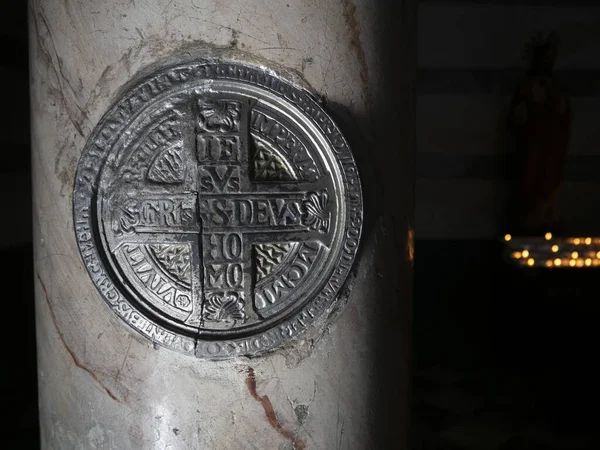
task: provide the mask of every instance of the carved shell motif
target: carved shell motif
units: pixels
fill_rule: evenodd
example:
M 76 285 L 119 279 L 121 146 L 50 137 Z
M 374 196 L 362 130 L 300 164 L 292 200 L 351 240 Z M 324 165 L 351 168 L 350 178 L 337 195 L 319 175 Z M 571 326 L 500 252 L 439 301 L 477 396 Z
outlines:
M 327 208 L 328 196 L 324 190 L 319 192 L 314 192 L 308 193 L 303 203 L 303 208 L 305 212 L 304 217 L 304 224 L 310 228 L 310 229 L 322 232 L 327 232 L 330 224 L 330 213 Z
M 134 200 L 129 200 L 115 212 L 112 229 L 117 235 L 121 235 L 124 233 L 130 233 L 135 231 L 135 226 L 139 224 L 139 214 L 137 202 Z
M 200 109 L 199 120 L 200 127 L 204 130 L 210 132 L 230 132 L 236 129 L 237 124 L 240 117 L 240 107 L 239 102 L 223 100 L 201 100 L 198 104 Z
M 239 297 L 237 293 L 220 293 L 216 294 L 212 294 L 207 298 L 204 310 L 204 316 L 205 320 L 223 322 L 245 321 L 246 317 L 244 309 L 244 301 Z

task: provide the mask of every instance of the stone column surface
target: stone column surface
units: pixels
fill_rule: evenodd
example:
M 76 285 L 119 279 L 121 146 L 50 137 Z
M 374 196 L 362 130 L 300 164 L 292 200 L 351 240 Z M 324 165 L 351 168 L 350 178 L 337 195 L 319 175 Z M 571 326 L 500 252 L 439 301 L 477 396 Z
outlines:
M 43 449 L 77 449 L 352 450 L 407 449 L 413 252 L 414 104 L 416 1 L 320 0 L 33 0 L 29 1 L 35 288 L 41 440 Z M 362 176 L 365 210 L 362 244 L 337 313 L 317 335 L 300 336 L 290 345 L 264 356 L 220 361 L 207 361 L 156 346 L 126 325 L 109 308 L 90 279 L 77 248 L 73 224 L 72 195 L 77 164 L 87 139 L 126 83 L 147 66 L 170 58 L 174 53 L 213 47 L 293 72 L 322 97 L 326 109 L 334 117 L 351 144 Z

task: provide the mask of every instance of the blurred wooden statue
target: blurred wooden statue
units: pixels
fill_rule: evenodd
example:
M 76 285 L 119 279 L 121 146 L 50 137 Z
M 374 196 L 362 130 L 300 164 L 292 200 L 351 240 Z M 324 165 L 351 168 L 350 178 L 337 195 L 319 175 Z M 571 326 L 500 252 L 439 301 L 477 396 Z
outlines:
M 555 229 L 557 193 L 560 183 L 568 145 L 571 117 L 571 108 L 568 93 L 553 75 L 553 70 L 557 54 L 558 41 L 556 33 L 537 33 L 526 47 L 525 55 L 529 64 L 529 71 L 519 84 L 510 108 L 510 123 L 516 135 L 520 164 L 518 176 L 516 198 L 513 211 L 516 231 L 522 233 L 536 233 Z

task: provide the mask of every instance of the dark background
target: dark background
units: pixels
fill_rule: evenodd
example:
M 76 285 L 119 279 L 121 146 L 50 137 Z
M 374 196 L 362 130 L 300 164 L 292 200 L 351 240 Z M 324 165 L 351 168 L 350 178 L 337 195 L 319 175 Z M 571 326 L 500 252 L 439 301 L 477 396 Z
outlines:
M 0 193 L 2 200 L 3 219 L 0 226 L 0 263 L 5 290 L 2 297 L 4 335 L 2 373 L 2 384 L 5 393 L 3 403 L 3 448 L 20 449 L 35 449 L 39 447 L 37 408 L 37 391 L 33 280 L 33 258 L 31 230 L 31 198 L 29 112 L 28 34 L 27 25 L 27 1 L 18 0 L 13 2 L 4 2 L 0 16 L 0 83 L 2 87 L 0 115 L 0 131 L 3 162 L 0 166 Z
M 555 30 L 560 40 L 555 75 L 571 94 L 573 113 L 572 133 L 559 198 L 559 217 L 564 228 L 573 236 L 600 236 L 600 105 L 600 0 L 423 0 L 419 2 L 418 37 L 419 70 L 416 102 L 417 134 L 416 217 L 412 436 L 414 450 L 476 450 L 599 449 L 597 415 L 599 373 L 596 360 L 599 338 L 598 273 L 597 269 L 551 270 L 513 269 L 501 259 L 502 244 L 496 239 L 501 234 L 510 188 L 515 176 L 515 146 L 507 130 L 508 110 L 517 80 L 526 73 L 526 63 L 521 55 L 525 45 L 537 31 Z
M 512 269 L 503 262 L 497 236 L 502 223 L 506 190 L 511 178 L 511 145 L 504 135 L 505 116 L 514 82 L 525 70 L 520 51 L 532 32 L 550 27 L 558 31 L 564 43 L 558 61 L 558 74 L 572 93 L 575 121 L 561 200 L 562 216 L 575 232 L 600 234 L 600 126 L 600 6 L 597 1 L 455 0 L 423 0 L 419 9 L 419 81 L 417 91 L 417 128 L 416 243 L 414 321 L 413 450 L 448 450 L 583 449 L 600 448 L 594 437 L 598 393 L 595 360 L 598 353 L 598 271 L 591 269 L 553 272 Z M 6 216 L 0 234 L 0 250 L 5 284 L 13 285 L 14 293 L 5 292 L 5 321 L 8 327 L 4 344 L 5 409 L 11 413 L 4 423 L 6 448 L 38 448 L 38 437 L 31 227 L 31 214 L 27 34 L 27 6 L 24 0 L 5 4 L 0 27 L 2 50 L 0 65 L 3 89 L 0 125 L 5 149 L 0 178 Z

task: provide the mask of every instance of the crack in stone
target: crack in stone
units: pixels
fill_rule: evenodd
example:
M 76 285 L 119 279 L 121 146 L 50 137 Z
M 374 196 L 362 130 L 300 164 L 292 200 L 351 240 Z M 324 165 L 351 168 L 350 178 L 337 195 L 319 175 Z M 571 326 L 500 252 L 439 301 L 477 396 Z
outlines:
M 71 357 L 76 367 L 77 367 L 88 373 L 92 378 L 107 394 L 111 398 L 117 402 L 122 403 L 120 399 L 112 393 L 110 389 L 104 385 L 93 371 L 81 363 L 71 348 L 67 344 L 63 335 L 58 326 L 56 319 L 48 294 L 46 287 L 38 272 L 36 271 L 37 278 L 43 290 L 45 300 L 48 306 L 52 322 L 63 345 Z
M 349 29 L 350 37 L 350 46 L 354 49 L 359 65 L 359 73 L 366 99 L 366 106 L 370 107 L 371 99 L 371 94 L 369 88 L 369 72 L 364 49 L 362 44 L 360 26 L 356 16 L 356 7 L 352 0 L 341 0 L 343 8 L 343 14 Z
M 268 396 L 266 395 L 261 396 L 257 394 L 255 373 L 253 367 L 248 367 L 246 370 L 246 376 L 245 383 L 253 399 L 260 403 L 265 412 L 265 415 L 270 425 L 281 435 L 291 442 L 294 450 L 305 450 L 306 446 L 305 442 L 297 436 L 290 430 L 283 425 L 277 418 L 271 402 Z

